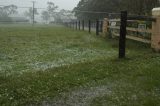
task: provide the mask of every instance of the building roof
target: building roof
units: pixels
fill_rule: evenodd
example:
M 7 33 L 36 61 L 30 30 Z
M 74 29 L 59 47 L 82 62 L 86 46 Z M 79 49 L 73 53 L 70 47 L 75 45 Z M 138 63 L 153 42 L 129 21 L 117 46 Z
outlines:
M 29 20 L 27 18 L 23 17 L 10 17 L 13 22 L 29 22 Z

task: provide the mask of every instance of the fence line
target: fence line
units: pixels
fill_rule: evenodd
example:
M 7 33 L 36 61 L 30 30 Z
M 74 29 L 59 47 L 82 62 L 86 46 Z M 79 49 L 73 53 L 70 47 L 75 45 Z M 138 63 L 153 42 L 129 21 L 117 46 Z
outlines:
M 98 34 L 103 32 L 103 21 L 101 20 L 97 20 L 99 19 L 93 21 L 92 19 L 92 21 L 90 20 L 85 21 L 87 20 L 78 20 L 66 23 L 64 24 L 67 26 L 74 29 L 79 30 L 84 30 L 82 31 L 87 30 L 88 30 L 89 33 L 91 33 L 91 31 L 97 32 L 96 33 L 96 35 L 100 35 Z
M 116 19 L 104 19 L 103 21 L 97 20 L 93 22 L 92 20 L 92 23 L 89 19 L 88 24 L 88 28 L 90 34 L 90 32 L 92 27 L 95 28 L 96 34 L 97 35 L 99 35 L 99 32 L 103 32 L 103 34 L 104 34 L 108 33 L 119 37 L 119 58 L 124 58 L 125 56 L 125 54 L 126 38 L 138 41 L 145 43 L 148 43 L 153 45 L 153 41 L 151 41 L 151 38 L 149 38 L 149 35 L 147 35 L 148 38 L 147 38 L 143 36 L 140 37 L 136 36 L 131 36 L 134 35 L 135 33 L 140 34 L 138 33 L 142 34 L 142 33 L 146 35 L 146 34 L 156 34 L 156 36 L 155 38 L 158 38 L 157 34 L 157 30 L 159 32 L 157 28 L 159 28 L 159 24 L 151 24 L 153 25 L 151 26 L 155 25 L 156 28 L 153 31 L 153 28 L 147 29 L 147 26 L 144 27 L 143 24 L 137 24 L 136 22 L 136 25 L 139 25 L 136 28 L 131 25 L 130 27 L 126 25 L 131 22 L 143 21 L 152 22 L 156 23 L 157 18 L 155 18 L 147 16 L 142 16 L 136 15 L 138 16 L 133 15 L 129 15 L 128 16 L 127 11 L 122 11 L 121 14 L 121 18 L 119 19 L 118 20 L 116 16 Z M 84 30 L 85 25 L 84 24 L 84 20 L 82 20 L 82 30 Z M 80 23 L 81 21 L 79 21 L 79 30 L 81 30 L 80 27 L 81 26 Z M 156 41 L 156 39 L 154 40 L 159 43 L 157 45 L 160 45 L 160 42 Z M 153 36 L 151 37 L 154 38 Z M 146 23 L 145 25 L 147 25 Z M 158 46 L 154 46 L 156 47 Z M 156 32 L 153 32 L 154 31 Z M 131 33 L 133 34 L 130 34 Z

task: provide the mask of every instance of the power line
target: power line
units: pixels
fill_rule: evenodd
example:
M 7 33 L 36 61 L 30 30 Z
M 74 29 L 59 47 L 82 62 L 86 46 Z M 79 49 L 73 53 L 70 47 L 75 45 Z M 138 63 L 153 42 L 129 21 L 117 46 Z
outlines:
M 101 14 L 106 15 L 110 17 L 113 16 L 111 17 L 116 16 L 117 17 L 118 16 L 119 18 L 120 14 L 120 13 L 107 12 L 101 11 L 85 11 L 77 10 L 73 10 L 73 12 L 86 13 L 90 14 L 88 13 L 93 14 L 99 14 L 100 15 Z
M 90 13 L 101 14 L 105 14 L 103 13 L 108 14 L 108 12 L 104 12 L 92 11 L 85 11 L 77 10 L 72 11 L 75 12 L 79 12 L 86 13 Z
M 47 8 L 41 8 L 37 7 L 39 8 L 34 7 L 34 9 L 35 9 L 47 10 Z M 30 9 L 28 8 L 33 8 L 33 6 L 31 7 L 21 7 L 17 6 L 17 8 L 25 8 Z M 0 7 L 3 7 L 8 6 L 10 5 L 0 5 Z M 56 13 L 60 13 L 58 12 L 53 12 Z M 68 10 L 71 11 L 73 10 Z
M 17 8 L 33 8 L 31 7 L 21 7 L 17 6 Z M 0 5 L 0 7 L 3 7 L 8 6 L 10 5 Z M 35 9 L 48 9 L 46 8 L 36 8 L 35 6 Z
M 73 10 L 73 12 L 89 13 L 98 14 L 102 14 L 115 15 L 120 15 L 122 13 L 113 13 L 109 12 L 95 11 L 85 11 L 77 10 Z M 143 15 L 131 14 L 127 14 L 130 16 L 135 16 L 148 17 L 147 15 Z
M 112 13 L 101 11 L 85 11 L 77 10 L 73 10 L 73 12 L 75 12 L 88 13 L 98 14 L 102 14 L 115 15 L 120 15 L 120 13 Z

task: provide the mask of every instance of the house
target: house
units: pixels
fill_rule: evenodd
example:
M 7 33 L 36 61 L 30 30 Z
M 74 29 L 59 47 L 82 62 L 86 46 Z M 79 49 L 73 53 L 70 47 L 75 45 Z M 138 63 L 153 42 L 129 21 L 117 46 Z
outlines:
M 19 23 L 28 23 L 29 21 L 27 18 L 23 17 L 10 17 L 12 22 Z

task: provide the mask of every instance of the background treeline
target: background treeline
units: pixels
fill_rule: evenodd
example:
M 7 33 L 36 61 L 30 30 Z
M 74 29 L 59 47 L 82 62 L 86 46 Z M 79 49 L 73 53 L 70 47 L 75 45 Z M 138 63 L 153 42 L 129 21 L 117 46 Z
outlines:
M 155 7 L 159 6 L 159 0 L 82 0 L 78 3 L 77 7 L 75 7 L 73 11 L 74 11 L 76 16 L 77 16 L 78 19 L 88 19 L 93 18 L 91 19 L 96 18 L 94 19 L 99 18 L 103 18 L 107 16 L 109 14 L 105 13 L 100 13 L 98 14 L 86 12 L 88 11 L 98 11 L 112 13 L 116 12 L 120 12 L 122 10 L 127 10 L 129 14 L 147 15 L 151 15 L 151 10 Z M 85 12 L 81 12 L 83 11 L 87 11 Z
M 17 13 L 16 8 L 17 10 L 17 6 L 13 5 L 7 5 L 9 6 L 0 7 L 0 22 L 8 22 L 12 20 L 9 16 L 10 15 Z
M 71 10 L 59 9 L 59 7 L 53 2 L 47 2 L 47 8 L 43 8 L 43 11 L 42 8 L 33 8 L 32 6 L 30 7 L 21 7 L 12 4 L 10 5 L 0 5 L 0 23 L 16 23 L 20 22 L 35 23 L 39 22 L 40 23 L 45 23 L 47 24 L 52 23 L 50 24 L 55 23 L 70 22 L 72 20 L 76 19 L 74 15 Z

